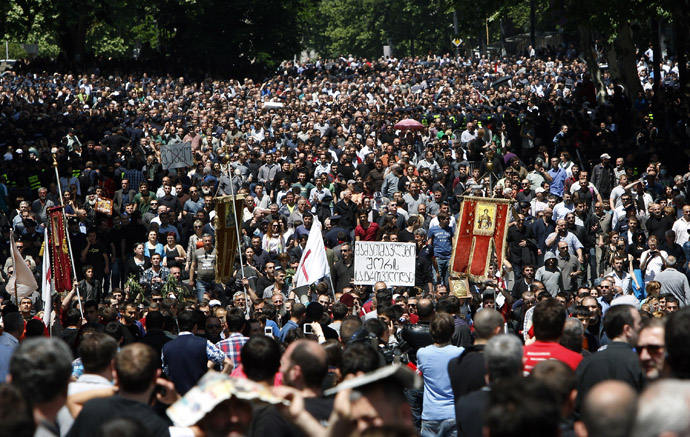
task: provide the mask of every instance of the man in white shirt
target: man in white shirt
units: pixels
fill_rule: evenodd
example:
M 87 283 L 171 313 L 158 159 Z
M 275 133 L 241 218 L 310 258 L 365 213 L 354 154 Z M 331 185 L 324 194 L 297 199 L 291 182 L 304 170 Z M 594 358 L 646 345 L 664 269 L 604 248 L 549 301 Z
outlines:
M 624 294 L 631 294 L 632 288 L 632 276 L 627 272 L 623 270 L 624 261 L 623 257 L 616 256 L 613 261 L 613 270 L 605 276 L 612 279 L 614 283 L 614 285 L 621 288 Z
M 690 235 L 689 231 L 690 227 L 690 205 L 684 205 L 682 211 L 683 215 L 678 219 L 675 222 L 672 228 L 676 235 L 675 243 L 681 245 L 688 241 Z

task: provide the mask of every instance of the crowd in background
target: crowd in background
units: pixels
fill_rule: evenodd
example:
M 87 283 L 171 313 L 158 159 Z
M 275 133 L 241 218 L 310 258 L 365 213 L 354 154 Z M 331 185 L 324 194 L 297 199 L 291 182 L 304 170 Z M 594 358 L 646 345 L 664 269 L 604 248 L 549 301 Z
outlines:
M 50 208 L 63 204 L 77 278 L 73 289 L 45 308 L 40 291 L 18 301 L 0 284 L 4 332 L 0 340 L 0 379 L 10 373 L 41 431 L 58 435 L 87 435 L 109 418 L 128 418 L 152 435 L 192 432 L 173 428 L 155 409 L 172 400 L 161 393 L 154 409 L 138 409 L 131 402 L 148 403 L 157 384 L 184 396 L 209 368 L 271 386 L 292 387 L 281 394 L 304 406 L 309 417 L 287 408 L 249 409 L 235 398 L 223 418 L 234 423 L 200 422 L 196 431 L 213 435 L 215 425 L 251 435 L 316 435 L 344 433 L 373 426 L 396 432 L 429 435 L 480 435 L 484 424 L 493 435 L 514 435 L 542 424 L 541 435 L 598 435 L 597 425 L 611 435 L 643 435 L 688 429 L 688 423 L 644 433 L 662 413 L 652 406 L 672 396 L 687 407 L 690 394 L 684 384 L 651 386 L 636 405 L 637 395 L 653 379 L 686 378 L 687 310 L 678 312 L 690 303 L 689 129 L 678 90 L 678 67 L 670 59 L 661 60 L 661 89 L 652 89 L 650 56 L 641 54 L 638 69 L 642 91 L 633 95 L 603 71 L 607 94 L 600 102 L 586 66 L 572 51 L 499 59 L 436 56 L 414 59 L 334 59 L 305 64 L 288 62 L 264 82 L 208 79 L 202 82 L 143 74 L 71 74 L 9 71 L 0 78 L 0 254 L 4 282 L 13 274 L 9 235 L 37 278 L 42 278 L 43 234 Z M 485 282 L 470 282 L 470 296 L 449 294 L 449 266 L 462 198 L 468 195 L 512 200 L 501 270 L 493 257 Z M 354 281 L 354 248 L 358 241 L 410 242 L 416 245 L 415 286 L 363 285 Z M 108 388 L 116 373 L 121 394 L 108 400 L 91 400 L 61 416 L 49 413 L 61 401 L 48 392 L 37 399 L 20 384 L 22 370 L 61 360 L 69 363 L 67 378 L 56 383 L 57 393 L 71 376 L 70 396 L 92 384 Z M 232 280 L 221 282 L 216 278 L 215 198 L 242 194 L 239 252 Z M 323 397 L 323 392 L 349 377 L 399 363 L 423 375 L 421 389 L 397 374 L 360 390 L 363 398 Z M 330 274 L 306 289 L 294 286 L 293 280 L 311 232 L 322 232 Z M 195 166 L 164 170 L 160 149 L 173 142 L 191 142 Z M 43 356 L 18 341 L 47 334 L 65 341 L 45 343 Z M 3 385 L 0 400 L 22 396 Z M 410 130 L 395 126 L 406 118 L 420 123 Z M 98 199 L 112 201 L 112 212 L 100 209 Z M 17 428 L 30 435 L 34 429 L 25 423 Z M 42 322 L 44 312 L 51 314 L 49 327 Z

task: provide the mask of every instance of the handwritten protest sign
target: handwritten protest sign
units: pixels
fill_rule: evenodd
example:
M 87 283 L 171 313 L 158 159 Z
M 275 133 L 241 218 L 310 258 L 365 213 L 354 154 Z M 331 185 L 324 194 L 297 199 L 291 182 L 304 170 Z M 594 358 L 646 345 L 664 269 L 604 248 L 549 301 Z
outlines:
M 355 242 L 354 251 L 354 284 L 372 285 L 379 281 L 383 281 L 389 286 L 415 286 L 416 251 L 414 243 L 380 242 L 360 242 Z
M 194 163 L 191 146 L 191 142 L 180 142 L 176 143 L 171 143 L 161 146 L 161 164 L 164 169 L 170 169 L 193 166 Z

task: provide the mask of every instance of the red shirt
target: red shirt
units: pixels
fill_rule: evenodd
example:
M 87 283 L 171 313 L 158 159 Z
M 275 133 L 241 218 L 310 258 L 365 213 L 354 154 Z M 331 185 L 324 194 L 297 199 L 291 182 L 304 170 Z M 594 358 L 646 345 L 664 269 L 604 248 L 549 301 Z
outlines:
M 359 225 L 355 228 L 355 236 L 358 236 L 360 239 L 360 241 L 376 241 L 376 237 L 380 226 L 376 223 L 370 223 L 366 230 Z
M 548 342 L 536 341 L 533 343 L 524 347 L 524 366 L 523 371 L 526 375 L 531 372 L 538 362 L 551 359 L 558 360 L 568 365 L 574 372 L 583 357 L 579 354 L 566 348 L 555 342 Z

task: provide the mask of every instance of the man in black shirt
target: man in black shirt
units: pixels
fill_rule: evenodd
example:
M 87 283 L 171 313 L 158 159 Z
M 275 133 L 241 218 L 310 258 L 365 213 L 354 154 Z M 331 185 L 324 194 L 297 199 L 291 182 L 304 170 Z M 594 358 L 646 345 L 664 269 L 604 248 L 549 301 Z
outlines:
M 614 379 L 626 382 L 639 392 L 645 387 L 645 375 L 641 368 L 638 356 L 632 349 L 637 343 L 639 331 L 641 327 L 641 318 L 638 310 L 633 306 L 624 304 L 612 306 L 608 309 L 603 320 L 606 334 L 611 340 L 606 349 L 591 355 L 582 361 L 575 372 L 579 381 L 577 402 L 578 408 L 588 391 L 598 383 L 605 380 Z

